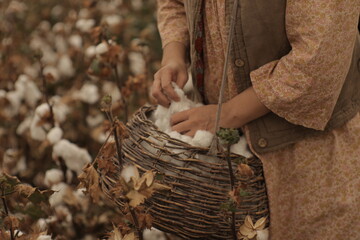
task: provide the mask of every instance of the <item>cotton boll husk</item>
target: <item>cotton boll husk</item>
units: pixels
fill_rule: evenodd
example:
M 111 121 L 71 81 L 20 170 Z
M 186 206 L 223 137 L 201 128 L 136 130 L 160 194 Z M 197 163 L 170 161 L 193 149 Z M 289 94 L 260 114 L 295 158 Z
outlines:
M 89 46 L 85 51 L 85 57 L 90 58 L 94 57 L 96 54 L 96 46 Z
M 107 43 L 105 42 L 103 42 L 97 45 L 95 51 L 96 49 L 96 55 L 100 56 L 101 55 L 107 53 L 109 51 L 109 47 Z
M 74 34 L 69 37 L 68 41 L 70 45 L 71 46 L 76 49 L 81 49 L 82 47 L 82 41 L 83 43 L 82 37 L 78 34 Z
M 130 71 L 135 75 L 143 74 L 145 71 L 146 64 L 144 58 L 142 54 L 137 52 L 130 52 L 128 55 L 129 60 L 130 64 Z
M 243 156 L 247 158 L 249 158 L 253 157 L 253 155 L 249 149 L 247 143 L 245 136 L 242 136 L 237 143 L 231 146 L 230 151 L 233 153 Z
M 96 85 L 89 83 L 87 83 L 83 85 L 78 94 L 78 98 L 82 101 L 89 104 L 93 104 L 97 102 L 98 101 L 100 96 L 99 95 L 98 88 Z
M 61 128 L 59 127 L 55 127 L 53 128 L 49 131 L 47 135 L 47 139 L 51 145 L 52 145 L 56 143 L 61 140 L 62 136 L 63 136 L 63 132 Z
M 121 172 L 121 177 L 127 182 L 129 182 L 131 179 L 131 177 L 138 177 L 138 171 L 135 166 L 131 165 L 126 165 L 128 166 L 125 166 Z
M 61 182 L 61 183 L 56 184 L 51 187 L 51 190 L 55 191 L 49 198 L 49 202 L 51 206 L 52 207 L 54 207 L 63 204 L 64 200 L 63 202 L 64 197 L 67 193 L 67 191 L 71 191 L 71 189 L 69 185 L 65 183 Z
M 195 134 L 191 142 L 191 145 L 205 148 L 209 147 L 212 141 L 214 135 L 211 133 L 207 131 L 202 130 L 198 130 Z
M 87 150 L 79 147 L 76 145 L 68 141 L 69 140 L 62 139 L 54 145 L 53 149 L 53 153 L 54 157 L 60 157 L 64 159 L 66 165 L 69 169 L 74 171 L 78 174 L 82 173 L 82 169 L 86 164 L 91 162 L 91 157 Z
M 143 233 L 144 240 L 165 240 L 167 239 L 164 233 L 157 229 L 152 227 L 151 229 L 145 229 Z
M 59 72 L 60 76 L 67 78 L 73 77 L 75 73 L 75 69 L 74 69 L 72 60 L 71 59 L 68 55 L 64 55 L 60 57 L 57 67 Z
M 49 187 L 54 186 L 52 185 L 58 184 L 63 181 L 64 177 L 64 175 L 62 171 L 58 169 L 49 169 L 51 170 L 47 170 L 45 174 L 44 184 Z
M 53 77 L 55 81 L 58 81 L 60 78 L 60 74 L 57 68 L 56 68 L 52 66 L 46 66 L 45 68 L 44 66 L 43 73 L 45 76 L 49 74 Z
M 262 230 L 257 231 L 256 240 L 268 240 L 269 238 L 269 231 L 267 228 Z

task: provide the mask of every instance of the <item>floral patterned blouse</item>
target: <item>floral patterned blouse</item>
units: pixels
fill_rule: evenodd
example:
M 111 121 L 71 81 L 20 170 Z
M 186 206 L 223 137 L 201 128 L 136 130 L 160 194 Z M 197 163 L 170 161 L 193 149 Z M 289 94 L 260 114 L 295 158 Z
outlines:
M 308 138 L 277 151 L 258 155 L 263 164 L 270 206 L 270 239 L 275 240 L 324 240 L 341 239 L 356 240 L 360 238 L 360 112 L 341 128 L 324 132 L 319 136 Z M 291 52 L 279 60 L 271 62 L 251 72 L 251 80 L 255 91 L 261 102 L 273 112 L 293 123 L 315 129 L 323 129 L 330 117 L 350 65 L 352 52 L 358 32 L 357 26 L 360 9 L 360 0 L 288 0 L 286 11 L 286 29 L 292 48 Z M 216 103 L 221 80 L 227 36 L 225 24 L 225 0 L 206 0 L 204 16 L 205 32 L 205 93 L 209 103 Z M 175 41 L 188 45 L 189 39 L 184 8 L 182 0 L 158 0 L 158 27 L 161 35 L 163 46 Z M 233 98 L 237 93 L 232 74 L 228 74 L 227 99 Z M 245 132 L 248 136 L 248 131 L 245 125 Z

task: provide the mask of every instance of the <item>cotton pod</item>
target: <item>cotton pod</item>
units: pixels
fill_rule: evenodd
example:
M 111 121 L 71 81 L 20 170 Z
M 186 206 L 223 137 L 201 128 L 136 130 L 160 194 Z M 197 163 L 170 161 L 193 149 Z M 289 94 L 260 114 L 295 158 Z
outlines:
M 142 54 L 138 52 L 131 52 L 128 54 L 128 58 L 130 63 L 130 71 L 135 75 L 143 74 L 145 72 L 146 64 L 145 60 Z
M 85 57 L 90 58 L 94 57 L 95 55 L 96 57 L 96 46 L 88 46 L 90 47 L 86 48 L 85 53 Z
M 151 229 L 145 229 L 143 232 L 143 236 L 144 240 L 165 240 L 169 239 L 165 236 L 165 233 L 157 229 L 152 227 Z
M 60 157 L 65 161 L 65 165 L 66 165 L 68 169 L 75 171 L 78 175 L 82 172 L 82 168 L 88 163 L 90 163 L 92 159 L 90 155 L 87 150 L 79 147 L 75 144 L 65 139 L 62 139 L 54 145 L 53 150 L 53 157 L 55 158 Z
M 75 72 L 75 70 L 73 66 L 73 63 L 69 55 L 62 55 L 59 59 L 57 66 L 58 70 L 59 73 L 61 77 L 69 78 L 74 76 Z
M 197 130 L 191 142 L 191 145 L 195 146 L 200 147 L 206 148 L 210 146 L 211 143 L 214 136 L 211 132 L 202 130 Z
M 75 25 L 77 29 L 78 29 L 82 32 L 90 32 L 90 30 L 94 27 L 96 22 L 95 21 L 94 19 L 79 19 L 76 23 Z
M 15 88 L 16 90 L 22 97 L 29 106 L 34 107 L 35 107 L 36 103 L 41 99 L 42 95 L 41 91 L 39 89 L 35 83 L 31 80 L 30 79 L 28 75 L 23 74 L 18 77 L 18 78 L 15 84 Z
M 59 71 L 56 67 L 52 66 L 48 66 L 50 65 L 46 66 L 45 66 L 43 70 L 43 75 L 45 76 L 50 75 L 53 79 L 54 81 L 58 81 L 60 79 L 60 75 Z
M 97 55 L 99 56 L 108 52 L 109 51 L 109 47 L 107 43 L 105 42 L 103 42 L 97 45 L 95 50 L 96 54 Z
M 82 44 L 83 42 L 82 37 L 78 34 L 74 34 L 69 37 L 68 41 L 71 47 L 75 48 L 76 49 L 80 49 L 82 48 Z
M 51 145 L 53 145 L 59 141 L 60 141 L 63 135 L 63 132 L 61 128 L 59 127 L 55 127 L 53 128 L 49 131 L 47 135 L 47 139 Z
M 119 25 L 122 21 L 122 20 L 121 16 L 120 16 L 116 14 L 112 14 L 112 15 L 105 16 L 103 20 L 103 22 L 107 24 L 108 25 L 110 26 L 108 27 L 113 27 Z
M 77 94 L 77 98 L 81 100 L 81 101 L 89 104 L 93 104 L 97 102 L 99 99 L 100 98 L 98 88 L 95 84 L 87 83 L 86 84 L 85 83 Z
M 56 207 L 54 206 L 62 205 L 64 202 L 64 198 L 68 192 L 69 191 L 71 191 L 71 187 L 68 184 L 61 182 L 57 184 L 56 184 L 51 187 L 51 190 L 55 191 L 49 198 L 49 202 L 51 207 Z
M 266 229 L 255 231 L 257 232 L 256 239 L 257 240 L 268 240 L 269 238 L 269 231 L 267 227 Z
M 40 218 L 36 223 L 36 225 L 35 225 L 37 229 L 39 232 L 43 232 L 47 230 L 48 226 L 48 225 L 45 219 L 44 218 Z
M 46 139 L 46 137 L 47 133 L 46 133 L 45 129 L 49 127 L 49 123 L 44 123 L 43 124 L 42 119 L 48 118 L 47 117 L 50 113 L 50 109 L 48 105 L 49 104 L 44 103 L 40 105 L 35 109 L 35 113 L 31 122 L 30 127 L 30 134 L 31 138 L 35 140 L 42 141 Z
M 249 158 L 253 157 L 253 155 L 251 151 L 249 149 L 245 136 L 241 136 L 238 142 L 230 147 L 230 151 L 233 153 L 243 156 L 247 158 Z
M 46 186 L 50 187 L 56 184 L 58 184 L 64 180 L 64 175 L 62 171 L 58 169 L 49 169 L 51 170 L 47 170 L 45 174 L 44 183 Z
M 129 182 L 130 181 L 132 177 L 139 178 L 139 173 L 137 169 L 134 165 L 129 165 L 125 166 L 121 172 L 121 177 L 127 182 Z

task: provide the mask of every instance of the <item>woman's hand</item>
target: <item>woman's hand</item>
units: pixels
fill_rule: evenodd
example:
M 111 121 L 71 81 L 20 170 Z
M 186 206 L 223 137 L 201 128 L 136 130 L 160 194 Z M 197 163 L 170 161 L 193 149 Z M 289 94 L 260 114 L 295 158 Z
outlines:
M 232 99 L 225 103 L 223 103 L 219 126 L 225 128 L 239 128 L 251 121 L 256 119 L 270 112 L 270 110 L 260 102 L 255 93 L 253 87 L 250 87 Z M 217 105 L 206 105 L 199 107 L 173 114 L 171 118 L 171 122 L 172 130 L 193 137 L 197 130 L 206 130 L 214 134 L 216 117 Z
M 159 104 L 165 107 L 168 107 L 171 101 L 171 100 L 178 101 L 180 100 L 173 87 L 171 83 L 174 82 L 182 89 L 185 85 L 188 79 L 188 76 L 186 60 L 186 48 L 184 44 L 177 42 L 171 42 L 164 47 L 164 50 L 162 62 L 162 66 L 154 76 L 154 80 L 152 90 L 152 96 L 157 100 Z
M 185 85 L 188 79 L 187 67 L 185 63 L 180 61 L 180 62 L 172 60 L 174 61 L 169 62 L 160 69 L 154 76 L 154 80 L 152 90 L 152 96 L 157 100 L 159 104 L 165 107 L 169 106 L 171 100 L 178 101 L 180 100 L 179 96 L 176 93 L 171 83 L 174 82 L 182 89 Z

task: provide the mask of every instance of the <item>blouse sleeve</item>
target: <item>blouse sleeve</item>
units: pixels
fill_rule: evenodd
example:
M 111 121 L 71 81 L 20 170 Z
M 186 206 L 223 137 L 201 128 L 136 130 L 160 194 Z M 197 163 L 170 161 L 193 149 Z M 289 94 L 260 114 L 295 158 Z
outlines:
M 286 12 L 286 31 L 292 50 L 279 60 L 271 62 L 251 72 L 251 78 L 254 90 L 262 103 L 273 112 L 292 123 L 319 130 L 324 129 L 332 114 L 351 63 L 353 49 L 358 33 L 357 27 L 359 18 L 360 0 L 288 0 Z
M 189 35 L 187 26 L 186 17 L 183 0 L 157 0 L 158 8 L 157 17 L 158 23 L 158 27 L 162 41 L 162 46 L 165 47 L 169 43 L 174 41 L 182 43 L 186 46 L 190 45 L 189 44 Z

